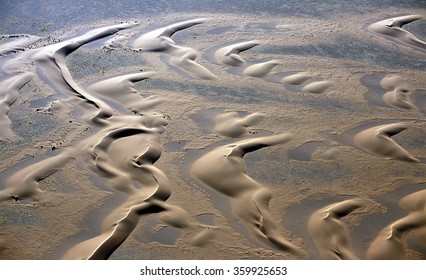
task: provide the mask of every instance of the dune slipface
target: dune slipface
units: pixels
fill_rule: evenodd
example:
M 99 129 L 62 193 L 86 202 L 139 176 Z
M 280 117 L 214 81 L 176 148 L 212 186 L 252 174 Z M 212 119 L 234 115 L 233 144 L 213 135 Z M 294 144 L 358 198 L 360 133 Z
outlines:
M 348 215 L 355 210 L 363 206 L 365 202 L 360 199 L 352 199 L 332 204 L 314 212 L 310 217 L 307 224 L 308 230 L 316 245 L 320 253 L 322 259 L 358 259 L 358 258 L 351 247 L 349 232 L 346 225 L 339 219 Z
M 367 252 L 367 257 L 370 259 L 394 259 L 399 260 L 407 258 L 407 251 L 406 240 L 408 235 L 412 235 L 420 240 L 424 245 L 426 241 L 425 237 L 426 223 L 425 211 L 426 209 L 426 190 L 421 190 L 423 191 L 416 192 L 405 197 L 400 200 L 400 206 L 409 213 L 408 215 L 392 223 L 382 230 L 376 238 L 372 242 Z
M 245 167 L 243 156 L 247 153 L 255 151 L 264 147 L 285 143 L 291 140 L 292 136 L 287 133 L 248 139 L 217 148 L 198 159 L 194 162 L 191 168 L 191 173 L 194 177 L 208 186 L 228 197 L 230 202 L 233 213 L 237 216 L 250 232 L 255 237 L 260 241 L 275 248 L 295 254 L 303 254 L 302 250 L 279 235 L 278 229 L 269 211 L 269 202 L 272 197 L 272 193 L 267 189 L 248 176 Z
M 410 127 L 409 123 L 393 123 L 395 124 L 390 124 L 373 127 L 360 132 L 354 138 L 354 142 L 362 149 L 366 151 L 374 154 L 399 160 L 403 161 L 412 162 L 421 162 L 414 157 L 407 151 L 395 142 L 391 137 Z
M 426 49 L 426 42 L 421 40 L 411 33 L 401 27 L 405 25 L 417 20 L 424 19 L 424 16 L 420 15 L 409 15 L 387 19 L 372 24 L 367 28 L 371 31 L 384 35 L 392 37 L 408 45 L 413 46 L 420 48 Z

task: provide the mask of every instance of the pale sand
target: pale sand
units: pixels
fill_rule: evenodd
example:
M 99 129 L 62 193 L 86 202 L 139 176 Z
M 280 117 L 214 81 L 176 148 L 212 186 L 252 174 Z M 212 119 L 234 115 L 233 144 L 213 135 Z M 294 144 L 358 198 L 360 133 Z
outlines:
M 406 239 L 409 234 L 425 244 L 424 190 L 402 198 L 401 207 L 409 212 L 406 217 L 387 217 L 396 220 L 383 230 L 374 228 L 374 234 L 364 237 L 370 249 L 363 251 L 352 243 L 353 231 L 361 219 L 383 213 L 380 207 L 364 212 L 366 202 L 389 192 L 401 181 L 420 185 L 425 179 L 424 114 L 414 96 L 421 96 L 426 88 L 423 70 L 390 68 L 349 57 L 297 55 L 298 51 L 313 45 L 319 48 L 348 34 L 363 44 L 378 43 L 374 47 L 425 59 L 423 42 L 400 27 L 422 17 L 412 16 L 397 18 L 391 23 L 377 20 L 397 11 L 391 10 L 382 13 L 331 19 L 271 18 L 267 17 L 237 18 L 230 15 L 171 15 L 161 19 L 99 24 L 92 28 L 81 26 L 77 34 L 71 27 L 56 40 L 30 35 L 3 35 L 5 42 L 0 44 L 0 138 L 2 151 L 0 165 L 0 259 L 40 259 L 52 257 L 70 259 L 145 258 L 259 258 L 274 259 L 311 258 L 308 232 L 323 259 L 390 258 L 425 258 L 420 248 L 413 249 Z M 315 209 L 308 220 L 291 221 L 302 225 L 303 231 L 300 235 L 287 226 L 287 209 L 307 198 L 317 198 L 324 195 L 360 197 Z M 148 217 L 156 217 L 156 228 L 174 228 L 178 233 L 171 245 L 147 240 Z M 363 24 L 373 21 L 368 30 L 396 38 L 403 43 L 395 47 L 375 34 L 362 29 Z M 366 89 L 359 81 L 366 74 L 383 73 L 371 88 Z M 382 103 L 367 103 L 362 95 L 368 90 L 377 93 Z M 337 142 L 334 137 L 359 126 L 350 138 Z M 210 131 L 192 115 L 204 113 L 211 126 Z M 253 20 L 287 28 L 276 28 L 267 32 Z M 305 143 L 321 143 L 320 147 L 301 149 Z M 282 53 L 270 51 L 273 46 L 289 47 Z M 212 219 L 207 222 L 198 218 L 207 214 Z M 250 60 L 240 54 L 250 49 Z M 101 47 L 88 45 L 101 39 Z

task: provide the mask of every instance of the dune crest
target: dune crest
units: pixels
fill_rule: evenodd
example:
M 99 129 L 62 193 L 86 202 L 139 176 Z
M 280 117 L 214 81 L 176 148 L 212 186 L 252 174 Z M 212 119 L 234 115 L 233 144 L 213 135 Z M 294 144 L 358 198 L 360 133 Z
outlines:
M 354 142 L 362 149 L 366 151 L 380 156 L 387 157 L 403 161 L 412 162 L 421 162 L 416 158 L 414 157 L 407 151 L 395 142 L 391 137 L 401 132 L 410 127 L 409 123 L 394 123 L 390 124 L 382 125 L 370 128 L 360 132 L 354 136 Z
M 278 60 L 265 61 L 267 62 L 257 63 L 249 66 L 243 70 L 243 74 L 249 76 L 253 77 L 262 78 L 266 76 L 271 73 L 272 69 L 278 65 L 281 64 Z
M 283 133 L 269 136 L 247 139 L 223 146 L 217 148 L 198 159 L 192 164 L 191 173 L 196 179 L 229 198 L 232 210 L 253 236 L 263 243 L 278 249 L 294 254 L 303 254 L 303 250 L 293 244 L 280 235 L 275 222 L 269 211 L 269 202 L 272 197 L 271 191 L 264 187 L 248 176 L 243 158 L 245 154 L 269 146 L 286 143 L 292 139 L 292 135 L 288 133 Z
M 216 51 L 214 55 L 217 61 L 218 62 L 222 64 L 237 67 L 242 65 L 246 62 L 245 61 L 239 54 L 244 51 L 248 50 L 260 44 L 260 41 L 248 41 L 234 44 L 221 48 Z
M 214 131 L 221 135 L 229 137 L 237 137 L 242 136 L 248 133 L 248 127 L 255 125 L 262 121 L 264 117 L 264 115 L 260 113 L 255 113 L 242 117 L 241 118 L 237 112 L 228 112 L 216 115 L 214 119 L 216 123 L 215 128 L 214 126 Z
M 407 258 L 406 253 L 407 250 L 406 241 L 407 236 L 411 234 L 417 238 L 426 245 L 426 240 L 424 234 L 426 230 L 426 219 L 425 215 L 426 209 L 426 190 L 422 190 L 406 196 L 400 200 L 400 206 L 409 213 L 408 215 L 392 223 L 382 230 L 379 234 L 373 241 L 369 247 L 367 253 L 367 259 L 395 259 L 399 260 Z
M 212 80 L 216 80 L 218 76 L 214 75 L 210 70 L 194 61 L 199 57 L 199 53 L 195 50 L 189 47 L 181 46 L 175 43 L 170 37 L 175 33 L 206 21 L 208 19 L 202 18 L 175 23 L 152 31 L 144 34 L 135 39 L 131 44 L 131 48 L 149 52 L 158 52 L 167 54 L 169 57 L 169 62 L 174 65 L 180 68 L 193 77 L 201 79 Z
M 401 76 L 395 75 L 387 75 L 380 81 L 380 85 L 385 89 L 389 91 L 383 95 L 383 100 L 389 104 L 396 107 L 404 109 L 411 109 L 415 108 L 415 105 L 411 103 L 407 94 L 409 90 L 404 80 Z
M 307 228 L 319 251 L 322 259 L 339 259 L 348 260 L 359 259 L 351 247 L 350 237 L 348 229 L 340 219 L 350 214 L 355 210 L 364 206 L 365 202 L 360 199 L 351 199 L 345 201 L 332 204 L 314 212 L 310 217 L 308 221 Z
M 411 33 L 406 30 L 402 29 L 402 26 L 410 23 L 417 20 L 424 19 L 424 16 L 420 15 L 408 15 L 394 18 L 386 19 L 372 24 L 368 26 L 368 30 L 384 35 L 392 37 L 406 44 L 417 47 L 421 48 L 426 49 L 426 42 L 421 40 Z

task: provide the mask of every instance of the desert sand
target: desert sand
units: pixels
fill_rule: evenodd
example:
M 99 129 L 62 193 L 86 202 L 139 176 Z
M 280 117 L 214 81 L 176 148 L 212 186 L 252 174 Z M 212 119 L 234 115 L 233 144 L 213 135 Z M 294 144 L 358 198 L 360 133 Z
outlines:
M 220 13 L 169 13 L 162 17 L 131 16 L 122 20 L 106 18 L 100 21 L 72 25 L 49 33 L 19 34 L 1 34 L 0 45 L 0 259 L 426 259 L 425 189 L 426 179 L 426 116 L 425 43 L 417 29 L 404 29 L 424 21 L 426 10 L 419 8 L 401 10 L 390 7 L 381 11 L 316 18 Z

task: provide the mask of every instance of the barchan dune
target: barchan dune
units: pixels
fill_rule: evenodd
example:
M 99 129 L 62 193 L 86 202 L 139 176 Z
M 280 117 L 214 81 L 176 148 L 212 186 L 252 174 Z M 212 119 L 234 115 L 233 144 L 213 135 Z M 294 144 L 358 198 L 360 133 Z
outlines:
M 362 149 L 368 152 L 381 156 L 409 162 L 421 162 L 416 158 L 394 141 L 391 137 L 409 128 L 411 124 L 407 123 L 396 123 L 390 124 L 382 125 L 370 128 L 360 132 L 354 136 L 354 142 Z
M 419 48 L 426 49 L 426 43 L 418 38 L 413 34 L 406 30 L 402 28 L 404 25 L 408 24 L 417 20 L 423 20 L 426 18 L 421 15 L 408 15 L 404 16 L 386 19 L 372 24 L 368 26 L 368 30 L 384 35 L 392 37 L 402 42 L 411 46 L 414 46 Z
M 248 50 L 260 44 L 260 41 L 246 41 L 248 42 L 243 42 L 234 44 L 221 48 L 216 51 L 214 55 L 217 61 L 218 62 L 222 64 L 236 67 L 241 66 L 245 63 L 245 61 L 239 54 L 244 51 Z
M 170 63 L 180 68 L 195 78 L 211 80 L 216 80 L 218 76 L 214 75 L 210 70 L 194 61 L 199 57 L 199 53 L 192 48 L 178 45 L 170 37 L 177 32 L 202 23 L 208 19 L 201 18 L 201 19 L 190 20 L 177 23 L 151 31 L 138 37 L 131 43 L 131 48 L 138 49 L 144 51 L 164 53 L 168 55 Z

